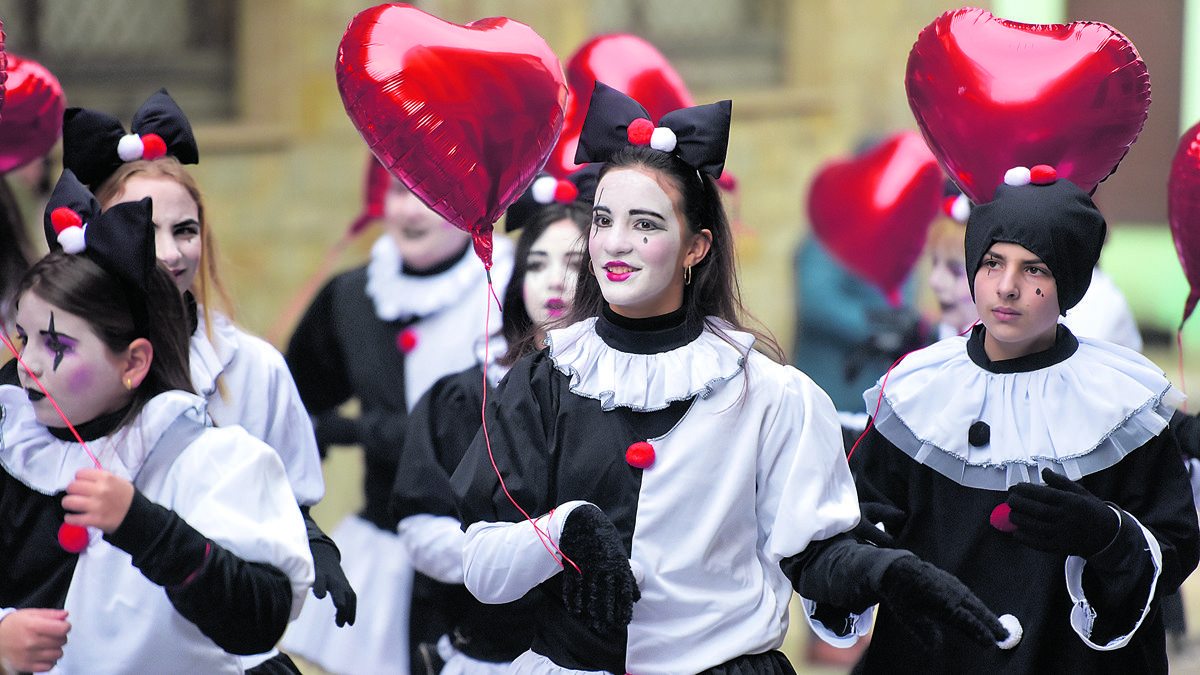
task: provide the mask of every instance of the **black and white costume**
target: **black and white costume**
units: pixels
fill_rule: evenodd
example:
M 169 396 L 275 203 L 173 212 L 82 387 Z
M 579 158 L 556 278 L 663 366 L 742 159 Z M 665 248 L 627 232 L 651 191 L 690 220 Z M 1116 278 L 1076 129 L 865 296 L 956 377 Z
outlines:
M 131 425 L 109 434 L 124 411 L 81 426 L 79 430 L 104 469 L 133 482 L 138 492 L 121 526 L 110 536 L 89 528 L 90 540 L 83 554 L 67 554 L 57 547 L 57 527 L 62 524 L 61 495 L 78 470 L 95 466 L 79 442 L 62 440 L 37 421 L 24 389 L 0 385 L 3 419 L 0 423 L 0 517 L 6 522 L 0 548 L 4 581 L 0 587 L 0 616 L 22 607 L 64 607 L 72 624 L 63 655 L 52 673 L 113 673 L 150 672 L 242 673 L 238 655 L 268 651 L 282 634 L 289 618 L 298 614 L 313 581 L 313 569 L 304 524 L 276 452 L 238 427 L 207 427 L 203 399 L 183 392 L 166 392 L 149 401 Z
M 843 454 L 837 415 L 828 397 L 808 377 L 751 349 L 754 338 L 710 317 L 703 326 L 685 326 L 682 310 L 654 319 L 627 320 L 606 310 L 603 316 L 550 332 L 547 349 L 520 359 L 489 401 L 487 416 L 489 444 L 480 433 L 452 479 L 466 528 L 465 584 L 481 600 L 494 603 L 514 601 L 533 591 L 538 603 L 534 647 L 514 662 L 514 672 L 696 673 L 753 654 L 776 666 L 769 653 L 783 643 L 792 588 L 779 563 L 815 542 L 849 530 L 858 521 L 857 498 Z M 563 565 L 554 551 L 569 511 L 586 501 L 598 506 L 615 525 L 625 543 L 641 592 L 626 634 L 599 635 L 563 611 L 559 575 Z M 626 462 L 626 450 L 635 442 L 650 442 L 655 459 L 649 468 L 638 469 Z M 504 489 L 536 522 L 545 539 L 506 496 Z M 492 465 L 492 457 L 504 480 L 503 490 Z
M 937 654 L 919 654 L 885 607 L 881 610 L 861 672 L 982 673 L 1086 672 L 1091 673 L 1167 672 L 1159 598 L 1175 590 L 1194 568 L 1200 555 L 1200 536 L 1178 445 L 1165 427 L 1182 398 L 1157 367 L 1136 352 L 1105 342 L 1078 339 L 1060 324 L 1055 345 L 1048 350 L 1005 361 L 990 362 L 983 348 L 984 328 L 978 325 L 968 337 L 950 338 L 909 355 L 863 397 L 875 423 L 851 458 L 865 514 L 879 513 L 895 543 L 962 579 L 994 612 L 1014 614 L 1025 628 L 1023 640 L 1012 651 L 987 650 L 951 634 Z M 1110 505 L 1120 516 L 1120 530 L 1109 546 L 1087 560 L 1030 549 L 988 523 L 994 508 L 1006 501 L 1008 487 L 1021 482 L 1039 482 L 1043 467 L 1067 476 Z

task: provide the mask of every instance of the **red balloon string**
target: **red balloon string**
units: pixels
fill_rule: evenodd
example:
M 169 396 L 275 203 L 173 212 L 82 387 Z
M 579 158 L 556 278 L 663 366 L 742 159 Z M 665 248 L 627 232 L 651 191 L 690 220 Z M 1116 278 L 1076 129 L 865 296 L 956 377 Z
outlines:
M 563 565 L 562 561 L 566 561 L 581 574 L 581 569 L 554 544 L 550 535 L 541 529 L 536 522 L 517 502 L 510 493 L 507 487 L 493 455 L 486 419 L 487 396 L 489 384 L 487 376 L 490 348 L 490 336 L 489 332 L 491 301 L 494 297 L 498 307 L 502 308 L 493 286 L 489 268 L 487 272 L 488 291 L 487 296 L 487 306 L 484 331 L 485 337 L 483 367 L 483 393 L 481 411 L 482 429 L 489 458 L 500 485 L 506 496 L 510 501 L 533 527 L 546 550 L 553 556 L 562 557 L 558 564 Z
M 20 365 L 27 372 L 51 403 L 62 419 L 98 469 L 102 467 L 96 456 L 92 453 L 75 428 L 67 418 L 55 400 L 45 388 L 40 381 L 25 364 L 20 355 L 7 336 L 8 331 L 6 326 L 0 323 L 0 339 L 14 356 Z

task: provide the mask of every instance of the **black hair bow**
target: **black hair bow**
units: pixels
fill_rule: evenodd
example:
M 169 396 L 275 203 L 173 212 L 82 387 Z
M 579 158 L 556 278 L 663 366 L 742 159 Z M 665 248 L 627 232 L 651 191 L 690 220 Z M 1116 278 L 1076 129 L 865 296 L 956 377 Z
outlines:
M 649 114 L 641 104 L 627 95 L 600 82 L 596 82 L 581 131 L 575 160 L 578 164 L 607 161 L 620 149 L 631 144 L 648 144 L 662 150 L 650 137 L 653 126 L 636 120 L 650 120 Z M 731 113 L 731 100 L 724 100 L 716 103 L 680 109 L 663 115 L 657 126 L 670 130 L 675 135 L 665 151 L 673 153 L 690 166 L 715 178 L 721 177 L 727 152 Z
M 49 199 L 44 216 L 45 234 L 50 250 L 64 249 L 69 253 L 83 254 L 128 286 L 145 296 L 148 285 L 147 280 L 157 264 L 151 199 L 147 197 L 139 201 L 120 203 L 103 212 L 97 200 L 71 170 L 65 168 Z
M 94 190 L 118 169 L 124 162 L 142 158 L 151 159 L 168 153 L 183 164 L 197 164 L 198 150 L 191 126 L 187 118 L 165 89 L 160 89 L 143 104 L 134 115 L 131 125 L 131 134 L 127 135 L 120 122 L 110 115 L 89 109 L 74 107 L 65 110 L 63 121 L 63 166 L 74 173 L 83 184 Z M 131 137 L 132 149 L 121 146 L 125 136 L 136 136 L 141 146 Z M 147 139 L 151 135 L 156 136 L 163 144 Z

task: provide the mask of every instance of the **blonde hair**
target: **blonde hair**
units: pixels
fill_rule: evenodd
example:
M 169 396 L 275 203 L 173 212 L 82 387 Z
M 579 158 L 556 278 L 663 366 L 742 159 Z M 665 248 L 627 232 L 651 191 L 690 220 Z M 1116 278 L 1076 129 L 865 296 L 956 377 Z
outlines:
M 196 180 L 174 157 L 166 156 L 152 160 L 137 160 L 123 164 L 94 191 L 98 200 L 105 209 L 123 194 L 126 185 L 133 177 L 162 178 L 173 180 L 186 190 L 197 205 L 202 242 L 202 259 L 199 271 L 191 289 L 196 300 L 203 309 L 207 330 L 211 333 L 212 322 L 211 312 L 214 306 L 232 320 L 233 316 L 233 304 L 231 298 L 221 282 L 218 270 L 217 248 L 214 233 L 210 230 L 206 221 L 203 200 Z
M 938 252 L 943 254 L 952 253 L 955 258 L 965 258 L 965 235 L 966 229 L 965 224 L 959 222 L 950 216 L 939 215 L 930 226 L 926 240 L 926 251 L 931 254 Z

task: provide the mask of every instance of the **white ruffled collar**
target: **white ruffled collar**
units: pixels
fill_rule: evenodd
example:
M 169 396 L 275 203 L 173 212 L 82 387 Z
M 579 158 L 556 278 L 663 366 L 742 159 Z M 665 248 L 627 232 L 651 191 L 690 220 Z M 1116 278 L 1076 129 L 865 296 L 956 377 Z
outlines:
M 1152 362 L 1134 351 L 1105 342 L 1079 339 L 1076 353 L 1052 365 L 1023 372 L 990 372 L 973 362 L 967 352 L 967 337 L 954 337 L 908 355 L 880 381 L 887 383 L 881 397 L 879 384 L 864 393 L 864 401 L 879 433 L 915 460 L 968 487 L 1003 490 L 1019 482 L 1040 482 L 1040 469 L 1048 467 L 1073 479 L 1111 467 L 1163 430 L 1184 397 Z M 987 425 L 988 442 L 977 446 L 970 443 L 968 430 L 980 421 Z
M 384 233 L 372 246 L 367 271 L 366 293 L 373 301 L 377 317 L 384 321 L 403 320 L 431 315 L 460 302 L 464 294 L 485 284 L 487 273 L 481 261 L 468 248 L 467 253 L 445 272 L 425 276 L 402 274 L 403 263 L 399 250 L 390 236 Z M 493 279 L 507 280 L 511 273 L 508 251 L 512 245 L 507 238 L 493 236 Z M 503 282 L 497 293 L 503 293 Z
M 562 329 L 550 331 L 546 339 L 550 357 L 559 371 L 570 377 L 570 390 L 575 394 L 600 401 L 603 410 L 625 407 L 640 412 L 664 409 L 673 402 L 695 397 L 706 398 L 723 382 L 732 379 L 742 372 L 746 357 L 755 340 L 751 334 L 737 331 L 721 318 L 709 317 L 705 329 L 698 338 L 680 347 L 655 354 L 636 354 L 619 351 L 609 346 L 595 331 L 596 318 L 587 319 Z
M 96 466 L 80 443 L 59 440 L 38 422 L 26 392 L 18 386 L 4 385 L 0 387 L 0 406 L 4 412 L 0 423 L 0 462 L 8 473 L 38 492 L 52 494 L 64 489 L 79 469 Z M 206 409 L 204 400 L 195 395 L 180 391 L 171 391 L 159 395 L 147 402 L 133 423 L 111 435 L 88 442 L 88 448 L 106 470 L 130 480 L 136 477 L 148 453 L 177 422 L 189 426 L 206 426 Z

